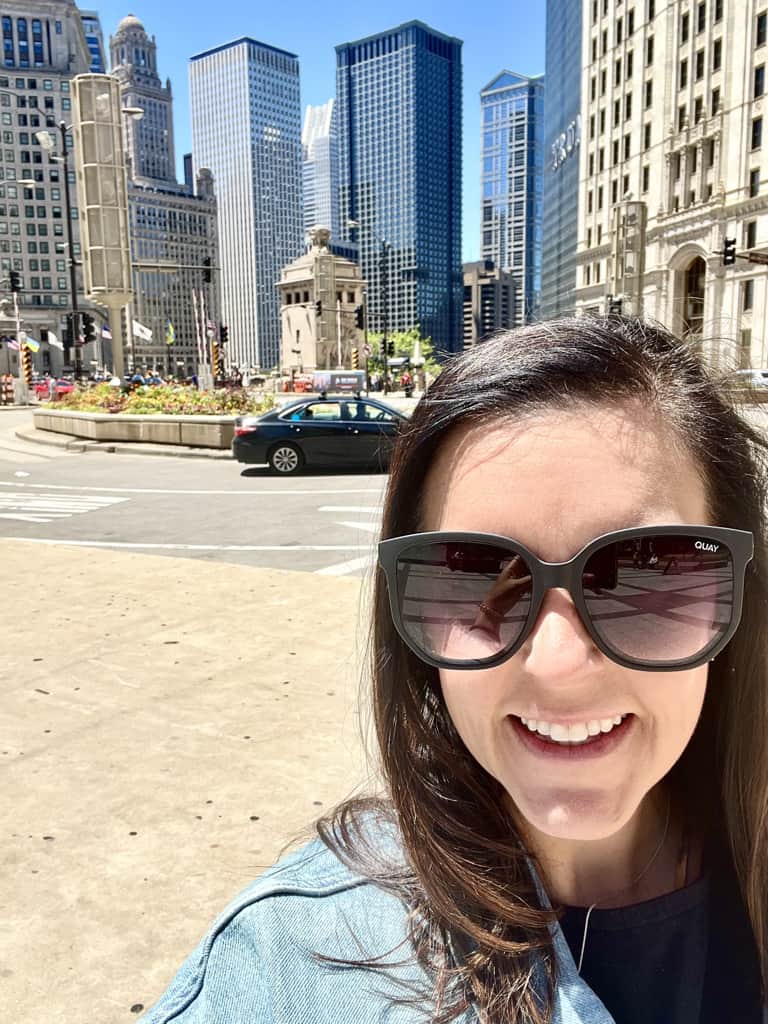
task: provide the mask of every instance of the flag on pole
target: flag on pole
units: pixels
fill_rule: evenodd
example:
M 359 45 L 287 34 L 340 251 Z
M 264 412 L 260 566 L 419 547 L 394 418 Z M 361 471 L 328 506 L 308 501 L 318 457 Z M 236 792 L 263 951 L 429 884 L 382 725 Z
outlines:
M 20 347 L 19 342 L 15 339 L 9 338 L 7 342 L 8 349 L 15 351 L 19 351 Z
M 112 340 L 112 335 L 111 330 L 108 324 L 103 324 L 101 334 L 102 339 Z
M 24 343 L 26 348 L 27 348 L 34 353 L 38 352 L 40 348 L 40 342 L 27 335 Z
M 134 335 L 144 340 L 151 341 L 152 339 L 152 331 L 133 318 L 132 325 Z
M 63 352 L 64 347 L 58 338 L 53 332 L 49 330 L 47 338 L 49 345 Z
M 175 328 L 170 319 L 167 321 L 165 341 L 167 345 L 172 345 L 175 341 Z

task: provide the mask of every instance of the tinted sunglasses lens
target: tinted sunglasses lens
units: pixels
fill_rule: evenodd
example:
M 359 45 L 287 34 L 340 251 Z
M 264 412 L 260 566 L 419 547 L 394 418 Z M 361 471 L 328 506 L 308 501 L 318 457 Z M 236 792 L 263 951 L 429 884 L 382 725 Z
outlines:
M 695 536 L 670 535 L 638 537 L 607 545 L 594 553 L 587 562 L 583 576 L 583 589 L 586 605 L 595 630 L 609 648 L 629 659 L 648 662 L 668 662 L 694 658 L 727 630 L 732 618 L 734 583 L 732 554 L 722 543 Z
M 468 661 L 491 658 L 512 645 L 520 636 L 527 618 L 531 599 L 531 572 L 521 556 L 498 546 L 471 542 L 419 544 L 404 551 L 397 560 L 397 596 L 404 630 L 417 649 L 437 659 Z

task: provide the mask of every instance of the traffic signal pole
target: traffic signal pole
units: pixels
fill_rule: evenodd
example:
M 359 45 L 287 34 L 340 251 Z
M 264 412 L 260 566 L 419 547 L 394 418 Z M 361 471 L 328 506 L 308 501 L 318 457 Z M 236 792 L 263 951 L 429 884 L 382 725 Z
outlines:
M 79 382 L 82 377 L 82 352 L 77 343 L 78 339 L 79 316 L 77 294 L 76 265 L 74 246 L 72 220 L 72 209 L 69 178 L 69 149 L 67 141 L 67 127 L 66 122 L 62 120 L 59 124 L 61 136 L 61 154 L 64 177 L 64 186 L 67 221 L 67 241 L 69 252 L 69 261 L 71 304 L 70 323 L 70 339 L 74 347 L 75 355 L 75 377 Z M 72 354 L 65 352 L 68 357 Z

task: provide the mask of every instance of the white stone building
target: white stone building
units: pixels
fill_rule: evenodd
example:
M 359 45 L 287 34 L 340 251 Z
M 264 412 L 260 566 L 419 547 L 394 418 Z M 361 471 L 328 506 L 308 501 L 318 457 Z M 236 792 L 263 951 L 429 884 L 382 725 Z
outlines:
M 768 58 L 768 2 L 758 0 L 585 0 L 582 43 L 582 122 L 576 300 L 578 310 L 605 310 L 608 296 L 621 297 L 623 312 L 642 312 L 701 345 L 713 363 L 724 366 L 768 366 L 768 268 L 738 258 L 734 266 L 724 266 L 719 252 L 726 237 L 735 239 L 738 253 L 768 250 L 768 164 L 763 133 L 768 132 L 765 69 Z
M 283 371 L 346 368 L 351 368 L 352 349 L 357 348 L 360 365 L 365 361 L 363 352 L 364 332 L 357 325 L 357 318 L 364 315 L 365 287 L 358 264 L 333 253 L 329 247 L 330 231 L 324 227 L 316 227 L 311 233 L 311 246 L 308 252 L 283 268 L 279 284 L 281 321 L 281 344 L 280 365 Z

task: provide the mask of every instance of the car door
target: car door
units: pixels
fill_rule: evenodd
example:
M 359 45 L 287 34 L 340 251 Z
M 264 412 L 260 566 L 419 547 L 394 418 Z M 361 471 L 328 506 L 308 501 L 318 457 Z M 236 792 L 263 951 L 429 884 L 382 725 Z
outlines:
M 342 402 L 342 413 L 347 434 L 347 462 L 358 464 L 369 464 L 377 461 L 380 441 L 380 430 L 376 423 L 372 421 L 370 414 L 373 407 L 361 399 L 350 399 Z
M 291 435 L 303 450 L 308 463 L 328 465 L 343 460 L 344 443 L 346 434 L 342 419 L 341 403 L 334 401 L 320 401 L 311 403 L 305 407 L 299 420 L 290 421 Z
M 380 468 L 384 468 L 388 462 L 397 437 L 399 433 L 400 424 L 396 416 L 387 410 L 370 402 L 364 402 L 365 410 L 365 417 L 368 427 L 371 449 L 371 461 L 376 463 Z

